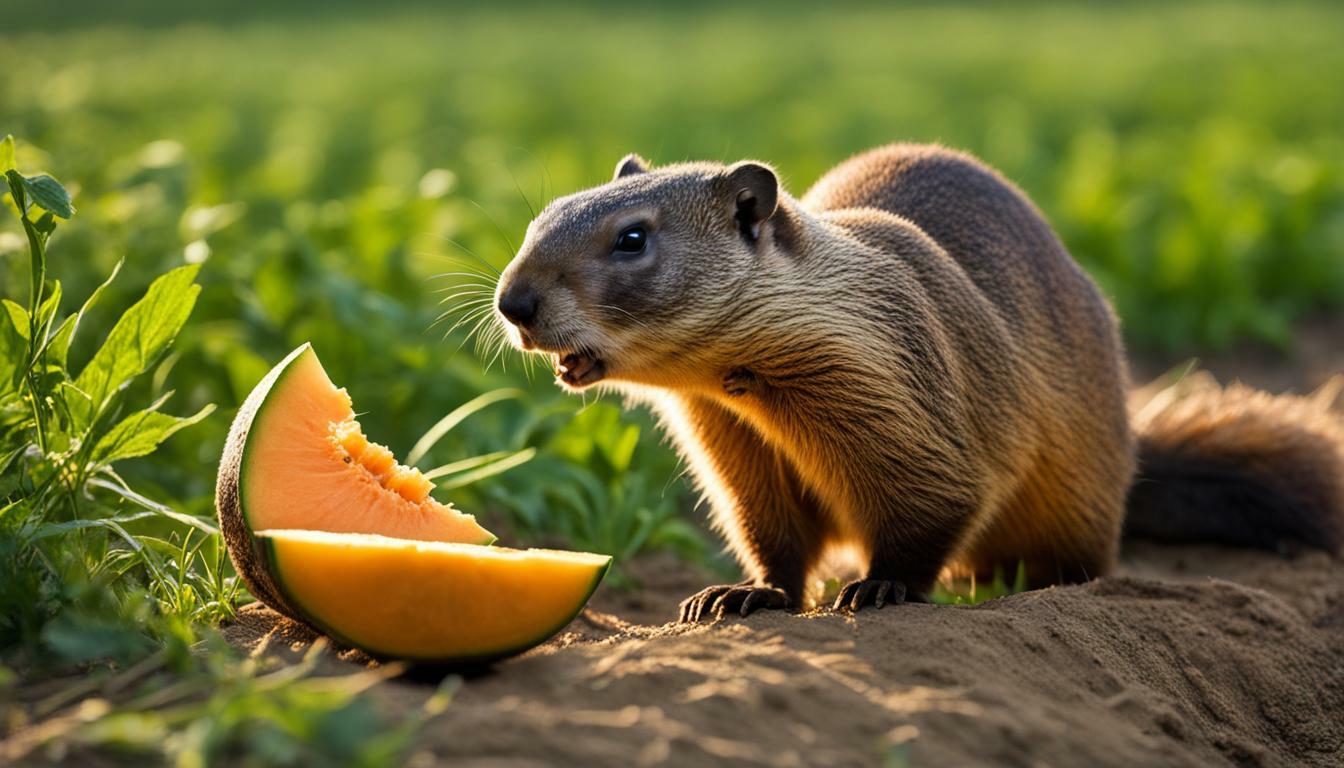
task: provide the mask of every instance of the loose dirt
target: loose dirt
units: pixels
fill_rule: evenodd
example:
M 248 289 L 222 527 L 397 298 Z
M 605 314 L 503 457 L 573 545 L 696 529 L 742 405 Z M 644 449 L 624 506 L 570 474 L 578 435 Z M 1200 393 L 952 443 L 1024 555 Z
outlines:
M 797 616 L 772 611 L 691 627 L 670 623 L 677 601 L 709 578 L 667 557 L 637 563 L 646 588 L 633 592 L 601 591 L 588 610 L 558 637 L 527 655 L 469 675 L 449 709 L 426 724 L 413 759 L 417 764 L 466 766 L 817 765 L 1203 766 L 1208 765 L 1344 766 L 1344 564 L 1316 552 L 1291 557 L 1230 549 L 1128 545 L 1120 573 L 1088 584 L 1028 592 L 973 606 L 903 605 L 849 615 L 819 611 Z M 225 631 L 234 643 L 272 653 L 300 653 L 315 637 L 258 605 Z M 441 675 L 422 671 L 383 685 L 379 693 L 393 717 L 419 707 Z M 330 673 L 358 669 L 371 661 L 350 650 L 326 666 Z

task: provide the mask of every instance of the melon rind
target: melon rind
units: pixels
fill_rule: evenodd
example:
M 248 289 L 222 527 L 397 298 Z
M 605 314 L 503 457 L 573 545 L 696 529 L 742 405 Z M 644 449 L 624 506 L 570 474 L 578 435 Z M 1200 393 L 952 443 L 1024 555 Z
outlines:
M 222 533 L 236 571 L 256 598 L 292 618 L 297 618 L 297 612 L 285 600 L 265 567 L 260 543 L 255 541 L 242 499 L 242 474 L 245 461 L 247 439 L 256 418 L 272 389 L 301 355 L 312 354 L 311 344 L 305 343 L 294 350 L 268 372 L 254 388 L 241 406 L 230 428 L 221 459 L 216 488 L 216 504 Z

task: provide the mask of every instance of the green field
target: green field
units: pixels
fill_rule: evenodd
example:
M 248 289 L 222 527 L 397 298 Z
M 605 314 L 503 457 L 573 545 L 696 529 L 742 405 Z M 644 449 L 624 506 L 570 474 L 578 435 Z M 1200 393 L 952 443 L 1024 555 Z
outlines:
M 290 10 L 282 16 L 169 18 L 140 2 L 138 19 L 25 18 L 23 7 L 0 11 L 0 133 L 17 137 L 19 170 L 49 172 L 70 187 L 78 213 L 51 238 L 47 271 L 64 289 L 55 320 L 69 316 L 124 258 L 120 273 L 83 320 L 68 354 L 72 379 L 152 278 L 184 263 L 199 264 L 196 307 L 173 345 L 117 396 L 118 413 L 130 413 L 173 391 L 163 410 L 183 415 L 218 407 L 147 456 L 116 463 L 116 472 L 139 494 L 183 514 L 211 518 L 214 469 L 233 410 L 268 367 L 301 342 L 312 341 L 335 381 L 351 390 L 370 435 L 403 455 L 438 418 L 482 392 L 518 388 L 446 435 L 420 464 L 427 468 L 483 454 L 521 465 L 491 476 L 456 473 L 450 496 L 513 541 L 558 544 L 628 556 L 650 546 L 710 560 L 718 545 L 700 531 L 676 461 L 644 416 L 558 394 L 545 371 L 528 371 L 517 356 L 445 331 L 510 256 L 534 210 L 548 199 L 606 179 L 619 156 L 634 150 L 657 162 L 754 157 L 773 162 L 794 194 L 847 154 L 891 140 L 936 141 L 977 152 L 1030 193 L 1118 307 L 1130 345 L 1177 354 L 1251 340 L 1290 345 L 1295 321 L 1344 306 L 1344 6 L 1329 4 L 914 5 L 909 7 L 669 6 L 373 11 Z M 104 488 L 71 487 L 56 495 L 37 493 L 44 477 L 62 476 L 65 458 L 33 455 L 32 392 L 15 383 L 0 410 L 0 685 L 105 656 L 135 660 L 172 637 L 183 648 L 240 599 L 212 536 L 158 514 L 114 528 L 77 521 L 135 514 L 136 503 Z M 30 293 L 29 248 L 12 208 L 0 215 L 0 295 L 25 307 Z

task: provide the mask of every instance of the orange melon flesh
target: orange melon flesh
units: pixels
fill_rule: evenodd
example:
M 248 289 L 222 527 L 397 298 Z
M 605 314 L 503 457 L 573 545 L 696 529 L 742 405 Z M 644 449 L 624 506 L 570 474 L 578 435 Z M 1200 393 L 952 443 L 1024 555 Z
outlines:
M 257 533 L 269 570 L 284 596 L 310 623 L 334 637 L 376 655 L 435 662 L 483 661 L 508 656 L 539 644 L 569 623 L 582 608 L 609 567 L 611 557 L 586 553 L 545 550 L 520 550 L 455 543 L 410 541 L 375 535 L 343 534 L 305 530 L 272 530 Z
M 238 480 L 240 507 L 248 529 L 253 532 L 271 529 L 305 529 L 355 533 L 371 533 L 416 540 L 489 544 L 496 538 L 469 516 L 429 497 L 433 485 L 417 470 L 397 464 L 390 450 L 366 440 L 356 420 L 349 395 L 331 382 L 311 346 L 305 344 L 280 363 L 246 434 Z

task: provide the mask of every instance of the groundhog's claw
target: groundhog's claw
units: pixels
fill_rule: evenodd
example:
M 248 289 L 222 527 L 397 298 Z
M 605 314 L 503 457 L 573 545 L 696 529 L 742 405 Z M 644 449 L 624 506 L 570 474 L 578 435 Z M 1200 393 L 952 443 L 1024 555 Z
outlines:
M 752 581 L 748 580 L 734 585 L 717 585 L 705 588 L 682 601 L 679 605 L 679 623 L 697 623 L 718 598 L 725 593 L 734 589 L 750 585 Z
M 851 582 L 842 588 L 833 605 L 833 610 L 843 610 L 856 611 L 869 604 L 880 609 L 886 604 L 900 604 L 906 600 L 906 586 L 901 582 L 877 579 L 865 579 Z
M 745 617 L 755 610 L 763 608 L 782 609 L 792 608 L 792 603 L 786 593 L 774 587 L 758 585 L 751 582 L 745 582 L 733 585 L 718 585 L 707 588 L 689 597 L 680 604 L 679 622 L 694 623 L 705 617 L 722 618 L 730 611 Z

